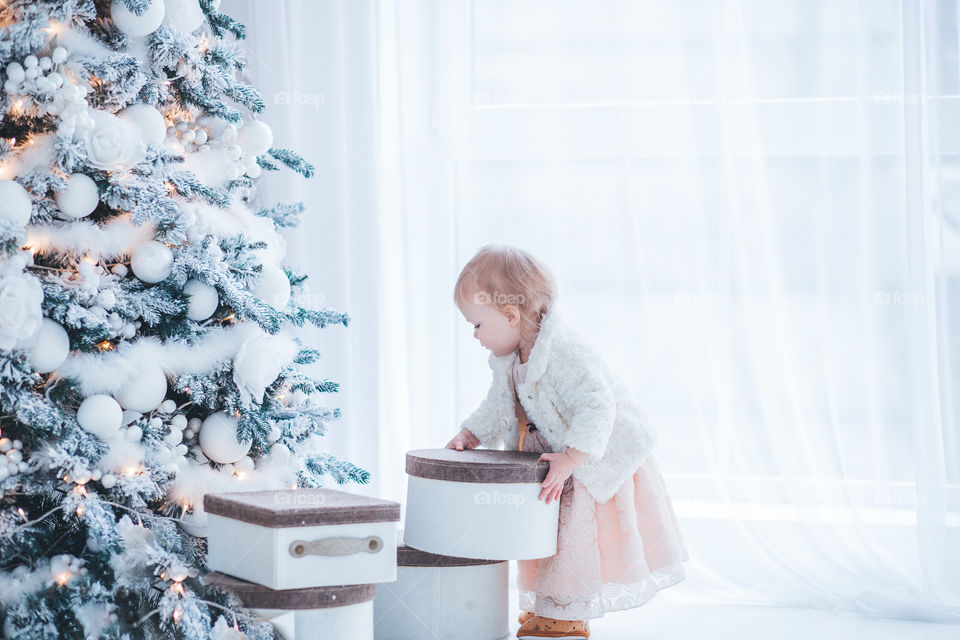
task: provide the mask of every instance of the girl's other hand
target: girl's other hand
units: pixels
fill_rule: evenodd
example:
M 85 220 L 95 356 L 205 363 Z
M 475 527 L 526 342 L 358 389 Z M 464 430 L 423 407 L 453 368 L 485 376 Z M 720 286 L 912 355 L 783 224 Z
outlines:
M 566 481 L 571 475 L 574 470 L 586 461 L 589 455 L 569 447 L 566 451 L 557 453 L 548 452 L 541 454 L 538 461 L 548 461 L 550 465 L 548 473 L 541 485 L 542 489 L 537 499 L 544 500 L 548 505 L 553 500 L 559 500 Z
M 472 432 L 463 427 L 445 447 L 457 450 L 472 449 L 480 445 L 480 442 Z

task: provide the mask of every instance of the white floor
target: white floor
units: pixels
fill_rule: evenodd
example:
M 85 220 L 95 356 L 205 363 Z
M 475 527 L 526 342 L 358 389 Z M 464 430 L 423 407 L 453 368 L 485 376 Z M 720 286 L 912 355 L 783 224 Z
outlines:
M 610 613 L 605 617 L 589 621 L 592 640 L 811 640 L 960 640 L 960 625 L 900 621 L 887 619 L 872 620 L 855 614 L 836 614 L 824 611 L 783 607 L 722 604 L 698 601 L 685 592 L 682 583 L 664 590 L 642 608 Z M 515 563 L 511 562 L 510 602 L 511 638 L 515 638 L 518 622 Z

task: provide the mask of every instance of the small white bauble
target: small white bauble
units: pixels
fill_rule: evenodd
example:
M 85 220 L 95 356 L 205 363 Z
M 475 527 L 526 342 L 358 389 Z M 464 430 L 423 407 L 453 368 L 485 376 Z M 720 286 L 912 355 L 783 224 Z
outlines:
M 184 293 L 188 296 L 187 317 L 192 320 L 197 321 L 201 321 L 207 319 L 215 312 L 219 305 L 219 299 L 217 289 L 198 280 L 189 280 L 184 287 Z
M 140 280 L 151 284 L 163 281 L 170 275 L 174 259 L 171 251 L 166 245 L 154 240 L 149 240 L 138 246 L 131 259 L 131 267 L 134 273 Z
M 255 286 L 253 294 L 275 308 L 281 308 L 285 307 L 290 297 L 290 282 L 283 269 L 273 264 L 265 263 L 262 267 L 261 275 Z
M 171 447 L 175 447 L 182 443 L 183 436 L 183 432 L 173 429 L 168 434 L 163 437 L 164 442 Z
M 0 180 L 0 217 L 10 220 L 17 226 L 24 226 L 30 219 L 32 208 L 32 201 L 28 192 L 18 183 L 13 180 Z
M 51 55 L 52 61 L 57 64 L 64 62 L 66 60 L 68 53 L 66 49 L 61 46 L 57 46 L 53 51 Z
M 190 33 L 199 27 L 202 23 L 204 19 L 204 15 L 199 5 L 198 0 L 164 0 L 165 6 L 165 16 L 163 22 L 164 25 L 169 26 L 182 33 Z
M 0 438 L 0 453 L 5 453 L 13 449 L 13 445 L 12 441 L 8 438 Z
M 147 412 L 157 408 L 164 400 L 167 390 L 167 379 L 162 369 L 148 366 L 143 370 L 138 371 L 126 384 L 117 395 L 117 400 L 124 409 L 143 412 Z
M 55 193 L 55 201 L 62 212 L 71 217 L 77 219 L 85 217 L 95 210 L 99 202 L 99 192 L 96 182 L 85 174 L 74 173 L 67 178 L 67 185 L 65 189 Z
M 105 440 L 115 436 L 118 432 L 121 425 L 122 415 L 122 409 L 115 399 L 106 395 L 92 395 L 82 402 L 77 413 L 77 419 L 80 425 L 84 430 Z
M 6 70 L 7 78 L 17 83 L 22 82 L 25 78 L 25 71 L 21 64 L 17 62 L 12 62 L 7 65 Z
M 128 268 L 123 263 L 119 263 L 111 266 L 111 271 L 116 275 L 120 277 L 125 277 L 128 273 Z
M 141 440 L 143 436 L 143 431 L 140 427 L 136 426 L 132 426 L 125 430 L 124 435 L 127 439 L 133 442 L 136 442 Z
M 255 464 L 253 459 L 248 456 L 244 456 L 237 461 L 234 465 L 236 471 L 247 472 L 252 472 L 255 468 Z
M 201 428 L 202 424 L 202 420 L 198 418 L 191 418 L 188 422 L 188 426 L 195 432 L 199 432 Z
M 267 437 L 268 442 L 273 443 L 278 441 L 282 435 L 281 429 L 277 425 L 272 425 L 268 434 Z
M 171 420 L 171 427 L 182 431 L 187 428 L 188 424 L 187 418 L 182 414 L 176 414 Z
M 246 122 L 240 129 L 237 134 L 237 143 L 243 151 L 244 155 L 249 155 L 255 157 L 267 152 L 271 146 L 273 141 L 273 136 L 271 128 L 261 121 L 252 120 Z
M 28 69 L 37 67 L 39 63 L 38 57 L 30 53 L 24 60 L 24 67 Z
M 153 106 L 146 104 L 134 104 L 118 112 L 119 117 L 133 124 L 140 130 L 143 143 L 147 145 L 161 145 L 166 138 L 166 122 L 162 114 Z
M 169 414 L 173 412 L 176 408 L 176 402 L 171 399 L 166 399 L 160 403 L 159 411 L 164 414 Z
M 73 474 L 73 481 L 77 484 L 85 484 L 91 480 L 92 476 L 91 472 L 85 467 L 79 467 L 74 469 Z
M 52 66 L 52 61 L 49 57 L 45 56 L 39 59 L 38 64 L 41 70 L 45 71 L 49 70 Z
M 118 29 L 128 36 L 139 37 L 150 34 L 160 26 L 164 18 L 165 8 L 162 0 L 152 0 L 149 6 L 139 16 L 130 11 L 121 0 L 113 0 L 111 4 L 111 16 Z
M 9 463 L 18 463 L 23 460 L 22 451 L 14 449 L 7 452 L 6 457 Z
M 115 486 L 116 482 L 116 476 L 110 473 L 106 473 L 101 477 L 100 482 L 103 487 L 109 489 Z
M 11 475 L 6 465 L 0 465 L 0 482 L 6 479 Z M 12 635 L 7 636 L 12 638 Z
M 217 412 L 204 419 L 199 438 L 201 448 L 205 456 L 215 462 L 222 464 L 232 464 L 245 456 L 251 447 L 252 441 L 248 440 L 242 442 L 238 440 L 237 433 L 238 420 L 222 412 Z
M 59 367 L 66 359 L 69 353 L 70 344 L 68 335 L 60 324 L 48 318 L 44 318 L 38 331 L 26 346 L 28 360 L 35 373 L 48 373 Z

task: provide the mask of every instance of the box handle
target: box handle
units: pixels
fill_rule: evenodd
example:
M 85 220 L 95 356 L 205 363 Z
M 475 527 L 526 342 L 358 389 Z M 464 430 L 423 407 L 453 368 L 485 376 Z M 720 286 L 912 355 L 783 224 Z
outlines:
M 336 537 L 310 541 L 299 540 L 292 542 L 289 548 L 289 554 L 298 559 L 307 555 L 333 556 L 350 555 L 363 552 L 374 553 L 381 551 L 384 545 L 382 539 L 378 536 L 370 536 L 363 538 Z

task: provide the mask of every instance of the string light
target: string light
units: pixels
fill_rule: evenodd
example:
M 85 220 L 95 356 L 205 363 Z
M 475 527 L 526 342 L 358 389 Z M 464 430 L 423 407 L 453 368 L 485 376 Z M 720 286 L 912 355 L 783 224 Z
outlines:
M 56 576 L 56 581 L 60 587 L 66 584 L 71 576 L 71 573 L 68 571 L 64 571 Z
M 115 349 L 115 345 L 109 340 L 106 339 L 97 344 L 97 347 L 102 351 L 111 351 Z
M 183 610 L 180 604 L 177 604 L 173 612 L 173 621 L 178 624 L 182 616 Z

